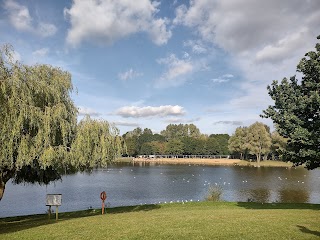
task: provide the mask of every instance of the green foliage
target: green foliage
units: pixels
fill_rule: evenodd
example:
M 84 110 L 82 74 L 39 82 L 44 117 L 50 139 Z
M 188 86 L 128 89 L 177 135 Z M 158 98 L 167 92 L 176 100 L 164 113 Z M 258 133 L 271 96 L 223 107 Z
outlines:
M 71 146 L 70 157 L 71 161 L 71 165 L 82 171 L 93 168 L 98 167 L 104 167 L 113 160 L 117 157 L 121 155 L 124 148 L 122 139 L 119 135 L 118 129 L 104 120 L 94 120 L 87 116 L 78 124 L 77 133 L 73 142 Z
M 272 144 L 270 131 L 269 127 L 262 123 L 257 122 L 247 127 L 238 127 L 235 132 L 230 138 L 228 142 L 229 143 L 228 147 L 231 152 L 239 154 L 241 159 L 246 158 L 247 153 L 249 153 L 256 156 L 257 161 L 259 166 L 262 155 L 266 159 L 268 155 L 271 151 L 271 146 Z
M 218 148 L 214 150 L 216 150 L 217 154 L 222 155 L 228 155 L 230 153 L 228 147 L 228 141 L 230 137 L 228 134 L 211 134 L 209 137 L 209 139 L 216 139 L 216 140 L 218 143 Z
M 275 155 L 276 155 L 281 159 L 283 158 L 283 154 L 286 149 L 287 145 L 287 143 L 288 139 L 283 137 L 276 131 L 274 131 L 271 135 L 272 142 L 271 149 L 272 157 L 274 161 Z
M 161 131 L 161 134 L 153 134 L 151 130 L 147 128 L 143 130 L 141 128 L 137 128 L 123 135 L 128 151 L 128 156 L 159 154 L 167 154 L 202 155 L 217 155 L 215 154 L 225 155 L 229 154 L 228 145 L 229 134 L 213 134 L 208 137 L 207 135 L 201 134 L 199 129 L 193 124 L 169 124 L 165 130 Z M 174 143 L 178 143 L 178 146 L 174 146 Z
M 284 151 L 284 158 L 293 162 L 297 165 L 305 163 L 308 169 L 313 169 L 320 166 L 320 105 L 320 43 L 316 43 L 316 51 L 310 51 L 301 60 L 297 67 L 297 72 L 302 73 L 302 78 L 300 82 L 294 75 L 289 81 L 286 77 L 281 82 L 275 81 L 268 87 L 269 95 L 274 101 L 274 105 L 267 108 L 263 113 L 263 117 L 271 118 L 275 124 L 280 135 L 288 139 L 286 151 Z
M 183 154 L 184 146 L 183 147 L 183 142 L 181 140 L 177 139 L 172 139 L 168 141 L 166 145 L 166 153 L 172 155 L 179 155 Z
M 180 125 L 173 124 L 169 124 L 166 128 L 165 130 L 161 131 L 161 135 L 164 136 L 167 140 L 176 139 L 174 138 L 192 137 L 197 138 L 201 136 L 200 131 L 194 124 L 178 124 Z
M 243 159 L 245 155 L 248 150 L 248 140 L 247 142 L 248 128 L 246 127 L 238 127 L 235 132 L 230 138 L 228 142 L 228 147 L 230 152 L 240 154 L 240 159 Z
M 0 61 L 0 120 L 0 182 L 4 183 L 14 176 L 18 176 L 17 182 L 21 182 L 24 176 L 28 176 L 27 169 L 37 169 L 36 174 L 32 177 L 24 179 L 34 182 L 47 182 L 51 175 L 54 179 L 59 178 L 59 174 L 53 174 L 51 170 L 62 169 L 66 167 L 64 160 L 65 159 L 75 133 L 76 125 L 76 118 L 77 110 L 70 96 L 72 89 L 71 77 L 69 73 L 48 65 L 42 65 L 28 66 L 12 61 L 12 48 L 8 46 L 4 46 L 1 50 Z M 51 172 L 46 175 L 46 171 Z
M 151 130 L 147 128 L 145 128 L 142 132 L 142 128 L 137 128 L 132 131 L 128 132 L 127 133 L 123 135 L 127 148 L 127 154 L 130 156 L 144 155 L 157 154 L 165 154 L 164 147 L 165 138 L 162 135 L 158 134 L 153 134 Z
M 77 110 L 70 96 L 73 89 L 70 73 L 49 65 L 40 65 L 28 66 L 12 60 L 13 51 L 11 47 L 6 45 L 0 51 L 0 161 L 0 201 L 3 195 L 6 182 L 13 177 L 15 182 L 48 183 L 61 178 L 61 174 L 105 165 L 119 154 L 125 146 L 118 134 L 118 130 L 104 121 L 95 121 L 87 117 L 77 125 Z
M 268 154 L 270 152 L 271 142 L 270 130 L 269 129 L 265 124 L 258 122 L 257 122 L 249 126 L 248 130 L 247 141 L 248 139 L 247 146 L 250 154 L 252 154 L 256 155 L 257 162 L 259 167 L 260 159 L 261 161 L 261 156 L 264 155 Z

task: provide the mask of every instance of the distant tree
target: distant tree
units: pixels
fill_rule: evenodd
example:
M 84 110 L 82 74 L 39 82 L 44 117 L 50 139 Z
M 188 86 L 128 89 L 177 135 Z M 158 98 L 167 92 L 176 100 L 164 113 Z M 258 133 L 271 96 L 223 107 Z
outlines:
M 230 138 L 228 142 L 228 147 L 230 152 L 240 154 L 240 159 L 244 159 L 244 157 L 248 149 L 248 128 L 246 127 L 238 127 L 235 132 Z
M 271 143 L 271 139 L 269 127 L 262 123 L 258 122 L 255 123 L 249 126 L 248 131 L 248 139 L 247 137 L 248 143 L 248 149 L 250 154 L 256 155 L 258 167 L 260 164 L 261 156 L 270 152 Z
M 123 135 L 124 138 L 127 139 L 131 137 L 139 137 L 143 132 L 141 128 L 139 127 L 138 127 L 133 130 L 128 132 Z
M 214 155 L 218 154 L 220 147 L 218 141 L 217 142 L 216 138 L 212 137 L 208 137 L 206 141 L 206 154 L 210 155 Z
M 271 135 L 272 142 L 271 149 L 272 158 L 273 160 L 275 159 L 275 155 L 279 156 L 282 159 L 284 153 L 286 149 L 288 139 L 283 137 L 276 131 L 273 131 Z
M 196 150 L 197 146 L 195 145 L 197 145 L 196 140 L 195 138 L 187 137 L 183 137 L 182 139 L 181 137 L 182 144 L 183 142 L 183 154 L 186 155 L 191 155 L 196 154 Z
M 149 142 L 146 142 L 142 144 L 139 152 L 140 155 L 150 155 L 154 154 L 152 146 Z
M 146 128 L 143 130 L 143 134 L 153 135 L 152 130 L 148 128 Z
M 167 152 L 165 152 L 166 148 L 166 143 L 162 141 L 161 142 L 159 141 L 152 141 L 148 144 L 150 144 L 152 149 L 152 154 L 163 155 Z
M 294 76 L 289 79 L 285 78 L 280 82 L 275 81 L 268 87 L 269 95 L 275 103 L 273 106 L 269 106 L 263 113 L 263 117 L 271 118 L 275 124 L 280 135 L 289 139 L 287 143 L 287 147 L 284 153 L 285 160 L 289 160 L 298 165 L 305 163 L 308 169 L 313 169 L 320 166 L 320 115 L 320 43 L 316 43 L 316 51 L 310 51 L 301 60 L 297 67 L 297 72 L 302 73 L 302 80 L 300 81 Z
M 177 139 L 172 139 L 168 141 L 166 145 L 166 153 L 172 155 L 179 155 L 183 154 L 184 146 L 183 147 L 183 142 L 181 140 Z
M 174 124 L 169 124 L 166 128 L 165 130 L 161 131 L 161 135 L 162 135 L 168 140 L 174 139 L 177 138 L 181 138 L 188 135 L 188 129 L 183 126 L 185 125 L 181 124 L 178 125 Z
M 228 134 L 212 134 L 208 137 L 211 138 L 215 138 L 217 141 L 219 145 L 218 150 L 217 148 L 217 153 L 221 155 L 225 155 L 229 154 L 228 143 L 228 141 L 230 137 Z
M 165 130 L 161 131 L 161 135 L 162 135 L 168 140 L 176 138 L 190 137 L 197 138 L 201 136 L 200 130 L 193 124 L 169 124 L 166 128 Z
M 195 138 L 199 138 L 201 135 L 200 130 L 193 124 L 187 124 L 186 123 L 185 128 L 187 128 L 187 136 L 190 137 Z
M 124 139 L 127 149 L 127 154 L 130 156 L 134 157 L 138 155 L 138 149 L 139 151 L 138 142 L 138 137 L 134 136 L 126 138 L 124 138 Z

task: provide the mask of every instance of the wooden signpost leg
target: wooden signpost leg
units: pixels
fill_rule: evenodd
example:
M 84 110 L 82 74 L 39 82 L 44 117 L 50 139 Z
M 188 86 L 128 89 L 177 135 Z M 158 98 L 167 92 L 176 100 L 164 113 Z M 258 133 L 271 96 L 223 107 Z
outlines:
M 58 219 L 58 206 L 56 206 L 56 222 Z
M 51 219 L 51 206 L 49 206 L 48 215 L 49 215 L 49 219 Z

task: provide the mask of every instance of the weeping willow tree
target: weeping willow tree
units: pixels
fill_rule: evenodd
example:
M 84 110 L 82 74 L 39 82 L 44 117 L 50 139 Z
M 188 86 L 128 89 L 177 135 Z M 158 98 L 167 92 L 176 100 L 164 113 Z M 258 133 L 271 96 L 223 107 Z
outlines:
M 77 110 L 70 96 L 73 89 L 70 73 L 48 65 L 39 65 L 29 66 L 14 61 L 12 55 L 13 51 L 10 46 L 5 46 L 0 49 L 0 201 L 4 193 L 6 183 L 11 179 L 17 183 L 25 182 L 47 184 L 51 181 L 60 179 L 63 174 L 97 166 L 105 166 L 106 162 L 111 160 L 120 151 L 121 145 L 117 130 L 106 122 L 93 121 L 87 118 L 79 124 L 77 132 Z
M 104 120 L 94 120 L 87 116 L 78 124 L 77 133 L 72 145 L 70 153 L 71 153 L 71 160 L 70 164 L 78 170 L 83 171 L 90 170 L 97 167 L 105 167 L 118 156 L 122 154 L 125 149 L 125 145 L 123 139 L 119 135 L 119 130 L 113 125 Z

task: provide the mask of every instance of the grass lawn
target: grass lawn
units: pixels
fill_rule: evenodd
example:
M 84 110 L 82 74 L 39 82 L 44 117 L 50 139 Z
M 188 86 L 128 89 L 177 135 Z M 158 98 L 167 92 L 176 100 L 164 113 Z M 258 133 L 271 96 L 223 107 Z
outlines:
M 320 239 L 320 204 L 279 204 L 243 203 L 209 202 L 201 202 L 199 203 L 153 205 L 113 208 L 107 210 L 108 214 L 100 215 L 100 210 L 89 210 L 67 213 L 58 213 L 60 218 L 57 222 L 53 219 L 49 220 L 46 215 L 35 215 L 0 219 L 0 239 L 153 239 L 254 239 Z

